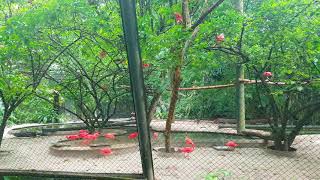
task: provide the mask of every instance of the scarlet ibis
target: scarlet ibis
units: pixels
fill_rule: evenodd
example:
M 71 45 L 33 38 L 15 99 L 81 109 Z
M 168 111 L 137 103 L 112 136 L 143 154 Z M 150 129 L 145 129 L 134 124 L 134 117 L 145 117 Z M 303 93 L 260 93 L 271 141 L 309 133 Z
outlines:
M 188 137 L 185 138 L 185 143 L 193 146 L 195 145 L 193 141 L 191 141 L 193 140 Z
M 101 149 L 100 150 L 100 154 L 105 156 L 108 155 L 112 154 L 113 153 L 111 149 L 112 148 L 107 148 L 109 147 Z
M 159 134 L 156 132 L 154 132 L 153 135 L 153 139 L 156 140 L 158 139 Z
M 92 140 L 96 140 L 98 136 L 97 134 L 88 134 L 82 138 L 85 138 L 83 139 Z
M 271 77 L 272 76 L 272 72 L 267 72 L 269 71 L 263 73 L 264 78 L 265 77 Z
M 115 134 L 113 133 L 107 133 L 103 136 L 107 139 L 113 139 L 114 141 L 115 137 Z
M 150 67 L 150 64 L 145 63 L 144 65 L 143 63 L 143 68 L 147 68 Z
M 190 153 L 194 151 L 195 147 L 182 147 L 184 148 L 180 148 L 179 151 L 183 153 L 184 153 L 185 158 L 189 158 L 188 154 L 189 156 L 189 152 Z
M 130 139 L 134 139 L 138 136 L 138 132 L 135 132 L 128 135 L 129 140 Z
M 65 137 L 69 140 L 76 140 L 80 138 L 79 135 L 69 135 Z
M 176 22 L 177 24 L 181 24 L 183 22 L 183 18 L 181 14 L 176 12 L 175 14 L 174 12 Z
M 223 33 L 220 34 L 216 36 L 216 41 L 219 43 L 223 41 L 224 41 L 225 38 Z
M 89 134 L 90 133 L 86 130 L 79 130 L 79 133 L 78 134 L 80 138 L 83 138 Z
M 92 134 L 98 138 L 100 136 L 100 132 L 94 132 L 96 133 Z
M 232 141 L 228 141 L 225 145 L 229 147 L 234 148 L 238 146 L 239 146 L 236 142 Z

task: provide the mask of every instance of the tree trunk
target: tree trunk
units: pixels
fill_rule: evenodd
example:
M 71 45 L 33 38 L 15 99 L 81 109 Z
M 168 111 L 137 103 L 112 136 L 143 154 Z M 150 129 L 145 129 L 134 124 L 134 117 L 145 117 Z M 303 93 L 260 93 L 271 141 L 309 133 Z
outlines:
M 190 16 L 189 7 L 188 0 L 183 0 L 182 5 L 182 14 L 183 18 L 184 28 L 190 28 L 191 26 L 191 20 Z
M 59 118 L 58 117 L 60 114 L 60 96 L 58 92 L 54 91 L 53 94 L 53 108 L 55 113 L 54 116 L 53 123 L 57 123 L 59 122 Z
M 158 92 L 156 92 L 155 95 L 154 95 L 149 107 L 148 111 L 147 116 L 148 125 L 150 126 L 150 124 L 153 118 L 154 118 L 154 114 L 156 110 L 157 105 L 159 102 L 161 98 L 162 93 Z
M 169 109 L 168 116 L 166 123 L 166 129 L 164 134 L 165 136 L 165 146 L 166 152 L 170 152 L 171 142 L 170 143 L 171 129 L 171 125 L 173 122 L 174 118 L 174 114 L 177 100 L 178 100 L 178 89 L 180 85 L 181 81 L 181 66 L 177 66 L 175 69 L 172 82 L 173 85 L 172 88 L 171 96 Z
M 244 69 L 242 64 L 240 63 L 238 63 L 236 67 L 236 103 L 237 109 L 236 113 L 237 125 L 237 132 L 240 133 L 244 130 L 245 130 L 245 87 L 243 82 L 240 81 L 243 79 L 244 79 Z M 243 0 L 233 0 L 234 8 L 240 12 L 242 15 L 244 11 L 243 4 Z M 239 51 L 241 51 L 241 41 L 239 44 Z
M 236 106 L 237 112 L 236 110 L 237 128 L 237 132 L 240 133 L 244 130 L 245 130 L 245 88 L 244 83 L 241 82 L 242 79 L 244 79 L 244 70 L 242 64 L 238 63 L 236 69 L 236 78 L 237 76 L 236 83 Z
M 5 128 L 8 120 L 10 116 L 10 112 L 9 114 L 8 110 L 5 109 L 5 110 L 2 120 L 0 127 L 0 148 L 1 148 L 3 137 Z

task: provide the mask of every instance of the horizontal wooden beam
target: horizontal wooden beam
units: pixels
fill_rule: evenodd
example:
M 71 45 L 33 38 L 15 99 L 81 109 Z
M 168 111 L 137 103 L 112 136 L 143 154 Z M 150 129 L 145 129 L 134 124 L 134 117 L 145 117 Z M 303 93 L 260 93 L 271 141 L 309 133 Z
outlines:
M 205 86 L 197 87 L 195 86 L 187 88 L 180 88 L 177 90 L 181 91 L 196 90 L 216 89 L 221 89 L 226 88 L 233 87 L 237 84 L 234 83 L 232 84 L 219 85 Z M 240 84 L 241 83 L 248 85 L 252 84 L 261 83 L 261 80 L 256 81 L 254 80 L 253 80 L 244 79 L 240 80 Z M 286 85 L 286 83 L 282 82 L 266 82 L 267 84 L 272 85 L 276 85 L 280 86 L 282 85 Z

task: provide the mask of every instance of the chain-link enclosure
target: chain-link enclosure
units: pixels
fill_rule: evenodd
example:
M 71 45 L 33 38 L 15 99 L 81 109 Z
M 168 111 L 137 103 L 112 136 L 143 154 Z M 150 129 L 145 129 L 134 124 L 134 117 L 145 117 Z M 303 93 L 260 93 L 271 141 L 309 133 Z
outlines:
M 320 179 L 320 97 L 317 24 L 316 18 L 319 2 L 315 1 L 287 1 L 272 1 L 268 4 L 262 1 L 222 0 L 191 1 L 185 0 L 178 1 L 124 0 L 115 1 L 101 0 L 53 0 L 48 2 L 27 0 L 29 2 L 7 1 L 0 6 L 5 14 L 0 21 L 0 104 L 1 126 L 4 130 L 4 136 L 0 144 L 0 179 L 10 180 L 16 178 L 44 179 L 49 178 L 100 179 L 98 178 L 165 180 L 272 179 Z M 10 126 L 9 121 L 22 125 Z M 143 48 L 141 56 L 139 40 Z M 310 31 L 304 31 L 310 24 Z M 42 124 L 30 124 L 35 121 Z

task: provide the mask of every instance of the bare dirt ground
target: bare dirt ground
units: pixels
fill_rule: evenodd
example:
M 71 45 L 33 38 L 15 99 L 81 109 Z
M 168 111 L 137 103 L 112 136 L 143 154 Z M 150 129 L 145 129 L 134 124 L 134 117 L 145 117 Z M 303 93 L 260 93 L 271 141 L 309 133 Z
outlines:
M 224 169 L 232 174 L 224 179 L 320 179 L 320 135 L 305 135 L 297 137 L 293 146 L 299 150 L 295 152 L 278 152 L 263 148 L 238 148 L 234 151 L 218 151 L 214 149 L 209 145 L 201 147 L 197 147 L 195 151 L 190 154 L 190 159 L 185 159 L 182 153 L 173 153 L 169 154 L 158 151 L 153 151 L 153 158 L 155 169 L 156 178 L 159 180 L 184 179 L 203 179 L 206 174 Z M 0 170 L 10 169 L 25 170 L 52 171 L 59 171 L 89 173 L 142 173 L 140 157 L 137 143 L 135 147 L 115 152 L 113 155 L 105 157 L 99 155 L 97 151 L 93 151 L 86 153 L 75 151 L 59 152 L 50 150 L 50 146 L 65 137 L 61 136 L 55 136 L 31 138 L 15 138 L 6 133 L 2 150 L 6 150 L 11 153 L 0 153 Z M 152 144 L 154 148 L 161 146 L 161 142 Z M 200 132 L 204 130 L 199 123 Z M 211 132 L 211 129 L 206 130 Z
M 224 179 L 265 179 L 269 180 L 274 179 L 320 179 L 320 135 L 311 135 L 309 136 L 300 136 L 296 139 L 294 147 L 299 151 L 293 152 L 281 153 L 266 149 L 260 148 L 238 148 L 234 151 L 218 151 L 210 147 L 197 147 L 194 152 L 190 154 L 190 159 L 184 158 L 183 154 L 179 153 L 174 153 L 168 154 L 158 151 L 153 151 L 154 166 L 157 180 L 170 180 L 181 179 L 185 180 L 190 179 L 192 180 L 203 179 L 207 173 L 224 169 L 232 174 Z M 74 151 L 75 152 L 55 152 L 49 149 L 50 145 L 64 138 L 60 136 L 51 136 L 47 137 L 27 138 L 5 138 L 2 150 L 10 150 L 9 154 L 0 153 L 0 170 L 8 169 L 29 170 L 56 171 L 76 172 L 89 173 L 142 173 L 138 144 L 136 147 L 117 152 L 110 156 L 103 157 L 96 152 L 86 153 Z

